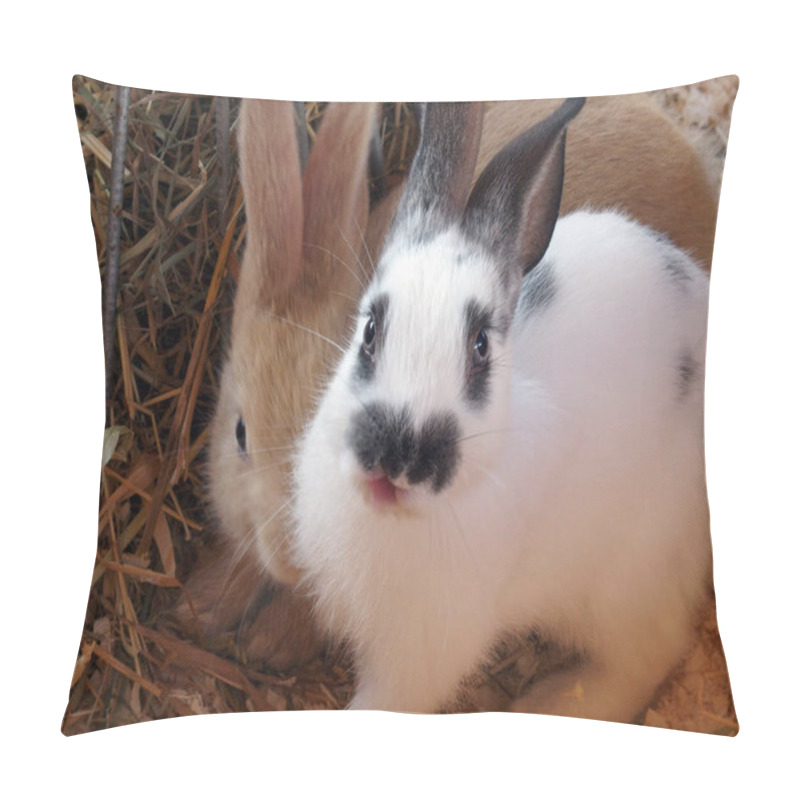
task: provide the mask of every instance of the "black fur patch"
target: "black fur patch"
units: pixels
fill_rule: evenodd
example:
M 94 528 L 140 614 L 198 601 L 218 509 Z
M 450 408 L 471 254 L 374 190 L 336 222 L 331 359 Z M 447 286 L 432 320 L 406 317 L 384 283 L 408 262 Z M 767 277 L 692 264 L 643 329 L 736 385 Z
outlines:
M 669 253 L 664 262 L 664 268 L 671 279 L 679 285 L 683 286 L 692 279 L 690 271 L 691 263 L 687 255 L 679 250 L 675 249 Z
M 378 402 L 367 403 L 353 418 L 348 433 L 348 441 L 365 471 L 371 471 L 379 467 L 391 478 L 395 478 L 401 474 L 413 456 L 415 444 L 410 410 L 406 407 L 396 410 Z
M 686 397 L 689 393 L 693 384 L 698 379 L 700 371 L 699 365 L 697 361 L 689 351 L 685 351 L 680 358 L 677 369 L 679 397 L 682 398 Z
M 377 361 L 380 355 L 380 349 L 386 333 L 386 319 L 388 310 L 389 298 L 387 294 L 380 294 L 371 303 L 369 312 L 374 319 L 376 340 L 373 354 L 369 354 L 362 346 L 359 350 L 354 375 L 355 382 L 361 384 L 370 382 L 374 376 Z M 363 332 L 367 320 L 363 319 L 358 333 L 359 337 L 363 337 Z
M 460 430 L 454 415 L 443 412 L 430 416 L 423 425 L 417 437 L 416 448 L 407 471 L 409 483 L 416 484 L 430 479 L 433 492 L 439 492 L 451 482 L 460 458 L 460 452 L 458 444 L 460 437 Z
M 556 284 L 553 264 L 546 260 L 541 262 L 531 271 L 524 278 L 521 289 L 517 309 L 518 315 L 524 319 L 528 319 L 551 304 L 556 294 Z
M 663 267 L 669 278 L 677 285 L 683 287 L 693 279 L 693 262 L 688 254 L 676 246 L 666 234 L 651 230 L 650 233 L 655 240 L 664 245 L 667 251 L 663 261 Z
M 363 468 L 368 472 L 381 468 L 389 478 L 396 478 L 405 473 L 410 484 L 417 484 L 429 481 L 434 492 L 439 492 L 451 482 L 460 459 L 459 441 L 460 430 L 454 415 L 447 413 L 434 414 L 426 420 L 419 431 L 414 431 L 410 409 L 406 407 L 395 409 L 383 403 L 373 402 L 366 405 L 353 416 L 348 432 L 348 442 Z

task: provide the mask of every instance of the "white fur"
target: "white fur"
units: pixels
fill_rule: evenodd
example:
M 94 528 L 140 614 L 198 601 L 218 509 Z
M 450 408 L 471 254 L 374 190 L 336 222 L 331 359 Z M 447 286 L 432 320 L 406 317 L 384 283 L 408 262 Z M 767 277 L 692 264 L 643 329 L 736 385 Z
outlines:
M 357 669 L 357 690 L 351 707 L 430 712 L 444 705 L 504 632 L 530 628 L 586 655 L 575 671 L 540 681 L 517 709 L 618 720 L 632 719 L 685 650 L 694 612 L 703 598 L 711 564 L 704 474 L 702 394 L 708 283 L 706 275 L 687 259 L 687 280 L 676 280 L 663 265 L 679 250 L 619 214 L 578 212 L 559 221 L 544 260 L 554 267 L 555 297 L 526 320 L 518 315 L 505 344 L 490 335 L 493 363 L 489 406 L 476 412 L 463 400 L 463 343 L 457 334 L 465 303 L 472 297 L 488 300 L 497 289 L 488 257 L 475 253 L 452 231 L 413 251 L 388 251 L 368 297 L 381 290 L 390 295 L 389 333 L 372 386 L 358 395 L 350 378 L 360 344 L 360 326 L 301 443 L 295 471 L 296 495 L 293 552 L 318 600 L 318 612 L 328 631 L 352 643 Z M 410 403 L 417 421 L 436 410 L 456 412 L 465 439 L 455 481 L 438 495 L 416 485 L 396 509 L 379 509 L 369 501 L 345 436 L 351 415 L 370 399 Z M 684 392 L 678 384 L 677 365 L 690 355 L 698 373 Z

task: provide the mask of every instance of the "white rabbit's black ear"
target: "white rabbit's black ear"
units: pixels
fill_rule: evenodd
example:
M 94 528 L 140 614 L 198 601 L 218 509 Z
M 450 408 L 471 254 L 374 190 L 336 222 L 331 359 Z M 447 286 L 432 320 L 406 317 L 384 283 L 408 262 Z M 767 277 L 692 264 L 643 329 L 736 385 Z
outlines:
M 422 115 L 420 140 L 392 226 L 392 233 L 399 231 L 423 239 L 434 234 L 459 218 L 463 212 L 471 184 L 479 147 L 483 115 L 483 103 L 432 103 L 425 106 Z
M 566 127 L 583 106 L 586 98 L 572 98 L 567 100 L 550 116 L 513 140 L 500 151 L 487 166 L 477 182 L 468 200 L 462 224 L 465 235 L 479 240 L 489 251 L 499 255 L 502 263 L 509 269 L 526 273 L 538 263 L 548 246 L 557 220 L 563 187 Z

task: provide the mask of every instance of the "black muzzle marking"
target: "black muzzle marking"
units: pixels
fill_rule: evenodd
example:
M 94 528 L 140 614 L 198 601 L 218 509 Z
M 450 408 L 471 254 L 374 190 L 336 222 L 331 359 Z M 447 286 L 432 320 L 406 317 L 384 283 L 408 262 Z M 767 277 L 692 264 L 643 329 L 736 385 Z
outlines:
M 415 430 L 410 409 L 406 407 L 396 409 L 377 401 L 367 404 L 353 416 L 347 435 L 349 444 L 364 470 L 370 472 L 380 469 L 392 480 L 404 475 L 411 486 L 429 481 L 433 492 L 438 493 L 453 480 L 460 458 L 460 429 L 454 414 L 446 412 L 432 414 L 419 429 Z

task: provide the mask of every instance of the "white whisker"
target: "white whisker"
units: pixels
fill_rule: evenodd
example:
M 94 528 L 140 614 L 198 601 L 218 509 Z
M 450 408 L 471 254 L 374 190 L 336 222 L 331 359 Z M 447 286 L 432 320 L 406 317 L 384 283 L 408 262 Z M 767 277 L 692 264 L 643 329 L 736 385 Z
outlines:
M 332 346 L 344 355 L 347 351 L 333 340 L 314 330 L 294 321 L 288 319 L 271 311 L 267 311 L 274 318 L 289 325 L 297 328 L 315 336 Z
M 356 219 L 354 224 L 359 235 L 363 249 L 369 260 L 371 268 L 369 275 L 365 269 L 360 257 L 356 252 L 352 245 L 342 231 L 339 229 L 340 234 L 350 250 L 359 266 L 359 267 L 367 285 L 371 281 L 371 276 L 374 272 L 374 266 L 364 234 Z M 362 290 L 366 289 L 366 285 L 362 285 Z
M 446 505 L 452 517 L 464 548 L 477 570 L 480 569 L 478 560 L 475 556 L 470 544 L 464 532 L 464 529 L 454 507 L 453 503 L 447 500 Z
M 307 247 L 318 250 L 331 257 L 334 262 L 347 270 L 356 281 L 362 290 L 366 290 L 366 285 L 359 274 L 343 259 L 327 247 L 309 242 L 303 243 Z M 362 265 L 358 262 L 364 278 L 368 277 L 364 271 Z

